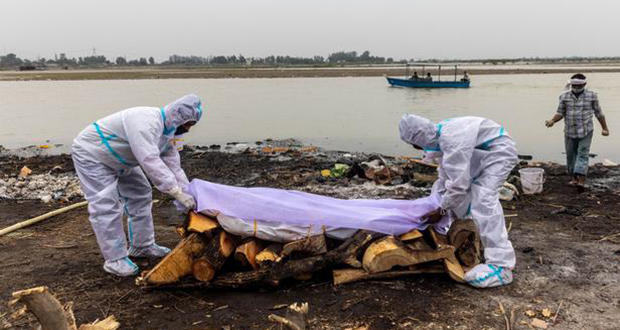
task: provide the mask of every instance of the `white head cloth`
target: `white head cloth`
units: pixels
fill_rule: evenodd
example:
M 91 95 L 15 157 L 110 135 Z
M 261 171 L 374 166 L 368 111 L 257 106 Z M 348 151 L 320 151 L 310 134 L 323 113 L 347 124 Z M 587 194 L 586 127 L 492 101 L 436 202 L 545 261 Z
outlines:
M 572 78 L 574 79 L 570 79 L 569 82 L 572 85 L 585 85 L 586 83 L 586 79 L 582 79 Z

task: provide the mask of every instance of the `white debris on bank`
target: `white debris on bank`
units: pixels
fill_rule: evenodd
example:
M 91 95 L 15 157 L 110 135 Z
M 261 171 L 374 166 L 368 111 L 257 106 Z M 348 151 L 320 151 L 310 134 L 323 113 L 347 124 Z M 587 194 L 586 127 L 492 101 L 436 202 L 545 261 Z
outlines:
M 79 183 L 79 179 L 75 173 L 65 173 L 61 174 L 48 174 L 32 175 L 25 178 L 0 178 L 0 198 L 11 199 L 40 199 L 44 202 L 49 202 L 53 200 L 67 201 L 75 197 L 82 197 L 83 195 Z

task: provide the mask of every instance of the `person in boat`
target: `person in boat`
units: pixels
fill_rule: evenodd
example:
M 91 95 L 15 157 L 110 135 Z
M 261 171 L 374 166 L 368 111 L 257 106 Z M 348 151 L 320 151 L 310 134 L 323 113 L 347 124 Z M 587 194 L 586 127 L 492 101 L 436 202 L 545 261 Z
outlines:
M 589 163 L 589 152 L 592 140 L 594 128 L 592 117 L 595 116 L 601 125 L 603 136 L 608 136 L 609 132 L 605 117 L 600 107 L 598 97 L 596 93 L 585 88 L 586 84 L 586 77 L 582 74 L 575 74 L 569 79 L 570 89 L 560 95 L 557 111 L 553 118 L 546 121 L 546 127 L 553 127 L 555 123 L 563 119 L 565 120 L 565 144 L 567 163 L 567 170 L 572 179 L 569 184 L 576 185 L 582 190 L 585 186 Z
M 433 79 L 430 72 L 428 72 L 426 77 L 425 80 L 431 82 L 433 81 Z
M 172 144 L 173 139 L 185 133 L 200 120 L 202 113 L 201 101 L 196 95 L 187 95 L 172 103 L 163 107 L 134 107 L 112 114 L 89 125 L 74 139 L 71 152 L 74 166 L 80 180 L 82 190 L 88 203 L 89 218 L 102 254 L 105 260 L 103 270 L 118 276 L 138 275 L 139 267 L 128 257 L 163 257 L 171 250 L 155 243 L 152 213 L 152 189 L 147 176 L 158 190 L 174 198 L 178 208 L 194 209 L 196 205 L 194 198 L 183 191 L 189 183 L 186 175 L 180 165 L 180 157 L 176 146 Z M 123 214 L 127 215 L 129 250 L 122 220 Z
M 464 71 L 464 74 L 462 79 L 461 80 L 461 81 L 466 82 L 470 80 L 470 79 L 468 75 L 467 71 Z
M 491 287 L 509 284 L 513 279 L 512 271 L 516 262 L 515 250 L 508 238 L 502 206 L 499 200 L 499 192 L 510 172 L 518 162 L 516 145 L 514 141 L 500 125 L 489 119 L 478 117 L 462 117 L 445 120 L 436 125 L 428 119 L 416 115 L 408 114 L 402 117 L 399 124 L 401 139 L 415 148 L 426 151 L 427 157 L 433 156 L 439 165 L 437 181 L 433 185 L 431 193 L 436 195 L 440 200 L 440 208 L 426 215 L 433 221 L 440 232 L 446 232 L 451 223 L 459 219 L 472 218 L 479 232 L 484 251 L 485 264 L 479 264 L 466 273 L 465 280 L 474 287 Z
M 418 75 L 417 71 L 415 71 L 410 79 L 410 80 L 417 81 L 420 79 Z

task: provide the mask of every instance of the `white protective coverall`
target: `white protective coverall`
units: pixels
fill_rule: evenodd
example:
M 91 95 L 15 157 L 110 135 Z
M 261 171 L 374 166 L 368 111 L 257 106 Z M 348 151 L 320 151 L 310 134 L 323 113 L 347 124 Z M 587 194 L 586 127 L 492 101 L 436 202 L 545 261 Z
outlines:
M 188 184 L 188 180 L 180 165 L 180 156 L 177 149 L 170 141 L 175 137 L 176 128 L 190 121 L 197 122 L 202 117 L 201 99 L 194 95 L 188 95 L 162 108 L 148 107 L 134 107 L 110 115 L 88 126 L 73 140 L 72 155 L 76 171 L 80 179 L 82 189 L 89 204 L 88 209 L 91 223 L 105 261 L 104 270 L 123 276 L 137 273 L 137 267 L 128 258 L 127 241 L 122 222 L 123 213 L 128 216 L 129 256 L 144 256 L 133 252 L 151 246 L 159 250 L 145 255 L 151 255 L 170 251 L 155 244 L 152 214 L 152 190 L 147 176 L 157 189 L 166 194 L 176 191 L 183 191 Z M 117 269 L 108 269 L 112 261 L 124 261 L 124 265 L 117 265 Z
M 399 125 L 401 137 L 403 141 L 423 148 L 437 157 L 439 162 L 438 179 L 433 185 L 432 193 L 441 195 L 441 208 L 447 212 L 447 216 L 453 215 L 460 219 L 472 218 L 477 225 L 483 246 L 486 263 L 475 267 L 466 274 L 467 283 L 477 287 L 489 287 L 512 283 L 512 270 L 516 264 L 515 252 L 508 238 L 503 211 L 499 198 L 499 190 L 518 161 L 515 142 L 506 132 L 503 127 L 491 120 L 478 117 L 462 117 L 445 120 L 436 125 L 428 119 L 414 115 L 403 115 Z M 452 219 L 443 221 L 439 223 L 451 223 Z

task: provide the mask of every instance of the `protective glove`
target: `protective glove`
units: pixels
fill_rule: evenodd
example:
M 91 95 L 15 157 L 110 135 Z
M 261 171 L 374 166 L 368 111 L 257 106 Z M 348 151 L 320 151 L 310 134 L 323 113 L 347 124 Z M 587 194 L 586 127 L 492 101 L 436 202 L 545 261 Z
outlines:
M 176 199 L 176 200 L 188 210 L 194 210 L 196 207 L 196 202 L 193 196 L 183 192 L 180 187 L 176 187 L 170 191 L 169 195 Z
M 545 123 L 547 127 L 550 127 L 554 126 L 555 122 L 554 120 L 546 120 Z

